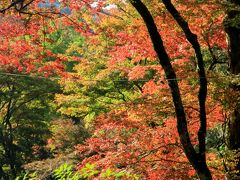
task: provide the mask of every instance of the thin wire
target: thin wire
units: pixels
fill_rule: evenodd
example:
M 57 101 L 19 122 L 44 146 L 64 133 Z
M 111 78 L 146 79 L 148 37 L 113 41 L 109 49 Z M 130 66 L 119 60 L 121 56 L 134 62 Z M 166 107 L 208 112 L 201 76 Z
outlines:
M 21 77 L 36 78 L 46 79 L 55 80 L 60 80 L 64 79 L 64 78 L 58 77 L 48 77 L 48 78 L 44 76 L 34 76 L 25 74 L 9 73 L 0 72 L 0 75 L 11 76 Z M 150 81 L 146 79 L 134 80 L 123 80 L 125 79 L 119 80 L 105 80 L 89 79 L 80 80 L 80 81 L 87 82 L 95 81 L 100 82 L 123 82 L 128 81 L 137 82 L 135 81 L 142 82 L 146 82 Z M 176 80 L 175 81 L 185 80 L 190 79 L 190 80 L 194 79 L 196 80 L 206 78 L 204 77 L 188 77 L 186 78 L 175 78 L 169 79 L 165 78 L 164 80 L 172 81 Z M 207 77 L 207 79 L 211 78 L 212 79 L 216 79 L 225 78 L 228 76 L 220 76 L 216 77 Z M 76 80 L 76 78 L 65 78 L 66 80 Z

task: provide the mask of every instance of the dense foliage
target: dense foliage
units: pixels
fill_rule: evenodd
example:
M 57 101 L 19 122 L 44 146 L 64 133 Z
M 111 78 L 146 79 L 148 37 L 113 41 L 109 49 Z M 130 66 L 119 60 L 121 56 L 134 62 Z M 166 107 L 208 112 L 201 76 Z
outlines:
M 62 0 L 18 0 L 12 1 L 2 0 L 0 4 L 0 124 L 0 179 L 106 179 L 207 179 L 239 178 L 240 165 L 239 156 L 240 140 L 239 134 L 240 124 L 239 95 L 240 49 L 239 2 L 234 0 L 220 2 L 216 0 L 207 1 L 153 0 L 131 0 L 127 1 L 107 0 Z

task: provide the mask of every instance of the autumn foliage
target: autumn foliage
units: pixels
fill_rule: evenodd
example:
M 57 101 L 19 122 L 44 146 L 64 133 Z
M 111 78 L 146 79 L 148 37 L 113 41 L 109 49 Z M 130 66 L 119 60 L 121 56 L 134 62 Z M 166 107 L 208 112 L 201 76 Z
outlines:
M 57 114 L 48 125 L 52 135 L 46 142 L 45 150 L 57 157 L 57 153 L 62 154 L 66 151 L 74 151 L 79 158 L 79 163 L 74 165 L 79 172 L 91 163 L 96 170 L 92 179 L 101 179 L 106 175 L 106 171 L 110 169 L 115 172 L 127 172 L 135 175 L 141 179 L 184 179 L 197 178 L 197 174 L 186 157 L 178 134 L 175 111 L 169 87 L 169 81 L 177 81 L 185 110 L 190 138 L 195 150 L 199 149 L 198 135 L 200 126 L 199 119 L 200 114 L 198 97 L 199 87 L 198 81 L 202 78 L 198 76 L 199 67 L 196 61 L 195 52 L 183 31 L 165 7 L 163 3 L 156 0 L 143 2 L 151 13 L 169 58 L 177 77 L 173 79 L 167 79 L 163 68 L 159 63 L 159 56 L 154 49 L 150 35 L 145 23 L 130 2 L 110 0 L 86 0 L 40 1 L 32 1 L 28 6 L 19 9 L 10 7 L 7 1 L 0 2 L 0 6 L 3 10 L 0 19 L 0 73 L 36 77 L 56 78 L 61 89 L 54 94 L 54 110 Z M 225 80 L 222 84 L 218 81 L 227 70 L 226 63 L 228 48 L 223 22 L 225 14 L 223 6 L 215 1 L 202 2 L 190 1 L 171 1 L 187 22 L 191 31 L 197 35 L 197 39 L 201 47 L 208 83 L 208 95 L 206 101 L 206 113 L 207 123 L 206 150 L 207 164 L 214 179 L 224 179 L 223 153 L 225 146 L 220 139 L 224 137 L 221 127 L 229 113 L 225 101 L 226 95 Z M 39 146 L 35 145 L 31 148 L 37 151 Z M 217 138 L 215 142 L 211 139 Z

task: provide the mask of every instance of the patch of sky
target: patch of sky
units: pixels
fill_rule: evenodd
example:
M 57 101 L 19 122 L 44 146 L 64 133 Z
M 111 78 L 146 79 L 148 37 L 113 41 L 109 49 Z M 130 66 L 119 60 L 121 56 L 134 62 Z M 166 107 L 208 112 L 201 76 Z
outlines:
M 71 13 L 71 9 L 69 7 L 65 7 L 61 8 L 61 3 L 57 0 L 54 2 L 49 2 L 49 0 L 45 0 L 39 3 L 38 4 L 38 8 L 42 8 L 51 9 L 55 8 L 56 9 L 60 9 L 60 13 L 63 14 L 65 14 L 70 15 Z

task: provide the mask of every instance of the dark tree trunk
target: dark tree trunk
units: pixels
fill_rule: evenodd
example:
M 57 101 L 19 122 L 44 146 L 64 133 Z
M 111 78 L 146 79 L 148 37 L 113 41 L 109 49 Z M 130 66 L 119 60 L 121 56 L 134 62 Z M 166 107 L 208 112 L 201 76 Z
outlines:
M 11 173 L 11 177 L 16 177 L 17 172 L 16 163 L 16 157 L 15 148 L 13 142 L 13 134 L 12 125 L 10 121 L 12 116 L 12 108 L 13 95 L 15 91 L 15 87 L 13 86 L 9 86 L 10 90 L 11 88 L 9 101 L 7 105 L 7 111 L 3 119 L 2 126 L 3 128 L 1 134 L 2 143 L 5 153 L 4 155 L 6 159 L 6 165 L 7 163 L 10 167 Z
M 227 7 L 226 14 L 227 16 L 224 21 L 225 30 L 228 36 L 229 52 L 229 58 L 230 72 L 235 75 L 239 74 L 240 72 L 240 23 L 239 19 L 240 13 L 239 9 L 236 9 L 237 7 L 240 8 L 240 1 L 238 0 L 229 0 L 229 5 L 231 6 Z M 238 154 L 240 149 L 240 103 L 236 102 L 235 108 L 233 109 L 230 117 L 228 122 L 227 133 L 227 145 L 229 150 L 233 152 L 233 154 Z M 234 159 L 235 163 L 235 165 L 230 165 L 228 168 L 228 178 L 231 179 L 240 179 L 240 164 L 239 155 L 237 158 L 237 155 Z M 233 96 L 239 94 L 239 88 L 234 85 L 230 85 L 229 89 L 234 92 Z M 234 97 L 236 100 L 240 98 L 238 97 Z
M 207 81 L 206 77 L 204 64 L 202 55 L 200 45 L 197 38 L 197 35 L 193 34 L 190 29 L 188 24 L 180 14 L 171 2 L 171 0 L 162 0 L 165 6 L 169 13 L 170 13 L 181 28 L 185 35 L 187 39 L 190 43 L 195 52 L 197 60 L 199 78 L 199 82 L 200 86 L 198 96 L 199 106 L 200 112 L 199 116 L 200 122 L 200 127 L 198 132 L 199 150 L 199 154 L 198 152 L 200 165 L 204 170 L 203 173 L 203 177 L 206 174 L 210 174 L 208 167 L 207 169 L 206 158 L 206 141 L 205 143 L 206 135 L 207 122 L 206 115 L 206 106 L 205 108 L 207 93 Z M 199 172 L 199 174 L 202 174 L 202 172 Z
M 229 48 L 230 66 L 231 73 L 236 75 L 240 73 L 240 23 L 239 18 L 240 14 L 240 10 L 228 9 L 227 12 L 227 16 L 224 22 L 226 32 L 228 36 Z M 240 5 L 240 1 L 231 1 L 235 6 L 239 6 Z
M 139 0 L 132 0 L 131 3 L 141 16 L 143 19 L 146 25 L 154 47 L 159 59 L 159 62 L 163 68 L 165 72 L 171 92 L 175 109 L 177 120 L 177 127 L 181 143 L 183 147 L 185 153 L 189 161 L 196 171 L 200 179 L 205 180 L 211 180 L 212 178 L 211 174 L 206 164 L 205 151 L 205 144 L 206 124 L 206 120 L 205 103 L 207 91 L 207 80 L 206 82 L 204 67 L 200 47 L 196 35 L 192 34 L 187 24 L 180 16 L 180 14 L 177 14 L 177 18 L 181 18 L 180 20 L 181 22 L 175 19 L 178 22 L 184 31 L 187 38 L 192 45 L 196 53 L 198 61 L 198 65 L 200 69 L 199 76 L 203 76 L 200 81 L 199 101 L 200 107 L 200 127 L 198 135 L 199 137 L 199 152 L 196 152 L 191 142 L 188 131 L 186 117 L 181 97 L 177 80 L 175 72 L 171 64 L 170 59 L 163 44 L 162 38 L 158 31 L 155 23 L 153 18 L 151 14 L 145 5 Z M 176 10 L 169 0 L 167 1 L 163 1 L 169 11 L 173 10 L 176 14 Z

